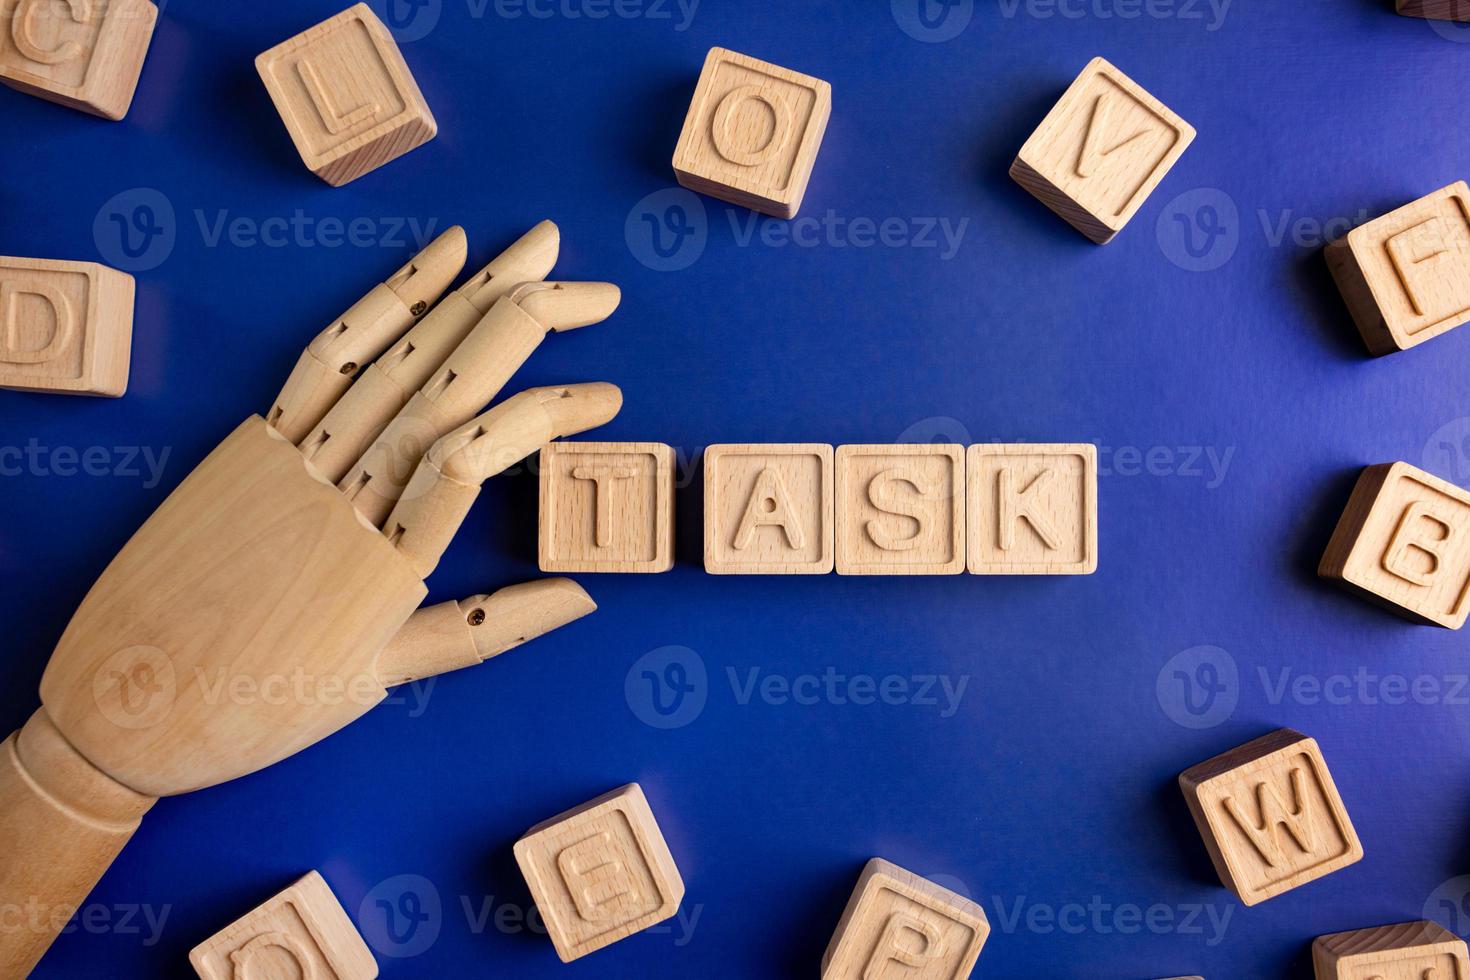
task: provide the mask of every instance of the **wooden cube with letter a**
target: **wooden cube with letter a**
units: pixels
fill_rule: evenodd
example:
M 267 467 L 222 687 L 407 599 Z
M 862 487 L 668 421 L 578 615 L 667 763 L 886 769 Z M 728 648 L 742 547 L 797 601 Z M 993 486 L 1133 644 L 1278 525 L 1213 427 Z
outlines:
M 823 958 L 820 980 L 867 980 L 909 978 L 913 980 L 967 980 L 989 935 L 990 927 L 982 909 L 969 899 L 876 857 L 866 865 L 844 911 Z
M 391 33 L 365 3 L 360 3 L 259 55 L 255 65 L 306 166 L 331 185 L 340 186 L 358 178 L 434 138 L 438 126 Z
M 781 218 L 792 218 L 800 208 L 831 112 L 831 86 L 825 81 L 718 47 L 709 51 L 672 161 L 678 181 L 685 187 L 745 207 Z
M 378 976 L 378 967 L 368 947 L 322 877 L 314 871 L 193 949 L 188 958 L 201 980 L 238 980 L 242 978 L 319 978 L 337 980 L 372 980 Z
M 959 574 L 965 570 L 965 449 L 957 445 L 846 445 L 836 448 L 836 571 L 845 575 L 922 575 Z
M 1381 355 L 1413 347 L 1470 321 L 1470 186 L 1462 180 L 1358 227 L 1325 248 L 1326 259 L 1354 321 L 1372 354 Z
M 1320 980 L 1463 980 L 1470 977 L 1470 953 L 1464 940 L 1434 922 L 1419 921 L 1337 933 L 1316 938 L 1312 948 L 1315 979 Z
M 820 444 L 737 444 L 709 446 L 705 453 L 705 535 L 704 550 L 706 571 L 715 574 L 827 574 L 834 569 L 834 447 Z
M 1021 149 L 1009 172 L 1014 180 L 1094 242 L 1105 245 L 1129 222 L 1196 136 L 1193 127 L 1105 59 L 1096 57 L 1088 64 Z
M 674 453 L 672 447 L 658 443 L 554 442 L 540 450 L 539 560 L 542 572 L 665 572 L 673 566 L 674 510 Z
M 1289 729 L 1280 729 L 1187 770 L 1178 778 L 1189 807 L 1221 881 L 1248 907 L 1264 901 L 1361 860 L 1364 851 L 1316 741 Z
M 514 853 L 562 962 L 570 962 L 673 916 L 684 896 L 684 884 L 640 786 L 629 784 L 535 826 L 515 844 Z
M 1319 566 L 1319 574 L 1419 622 L 1459 630 L 1470 616 L 1470 492 L 1404 462 L 1371 466 L 1362 473 Z
M 0 83 L 34 96 L 113 121 L 122 119 L 130 108 L 156 25 L 159 10 L 151 0 L 0 0 Z
M 133 325 L 135 284 L 131 275 L 95 263 L 0 257 L 0 387 L 28 391 L 114 397 L 124 395 L 128 383 Z
M 968 568 L 972 574 L 1090 574 L 1096 570 L 1098 559 L 1096 447 L 1090 444 L 977 444 L 969 447 L 967 484 Z

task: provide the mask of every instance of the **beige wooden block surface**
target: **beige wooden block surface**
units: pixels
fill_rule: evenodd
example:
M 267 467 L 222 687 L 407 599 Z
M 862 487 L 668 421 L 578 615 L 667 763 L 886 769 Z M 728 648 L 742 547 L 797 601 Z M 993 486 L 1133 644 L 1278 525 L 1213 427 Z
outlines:
M 373 955 L 322 877 L 314 871 L 193 949 L 189 960 L 202 980 L 371 980 L 379 975 Z
M 1470 959 L 1466 943 L 1457 936 L 1433 922 L 1419 921 L 1337 933 L 1317 938 L 1312 946 L 1315 980 L 1467 980 L 1470 976 Z
M 118 397 L 126 391 L 129 376 L 135 288 L 133 276 L 95 263 L 29 259 L 0 256 L 0 388 L 47 392 Z
M 0 0 L 0 82 L 28 94 L 111 120 L 123 119 L 131 105 L 157 20 L 158 8 L 147 0 Z
M 866 864 L 824 955 L 821 973 L 822 980 L 964 980 L 969 977 L 989 934 L 990 926 L 982 908 L 967 898 L 876 857 Z
M 1464 22 L 1470 22 L 1470 0 L 1397 0 L 1397 12 L 1403 15 L 1422 18 Z
M 1354 321 L 1372 354 L 1381 355 L 1413 347 L 1470 321 L 1470 186 L 1460 181 L 1356 228 L 1326 247 L 1325 256 Z
M 664 572 L 673 567 L 674 512 L 673 508 L 675 455 L 671 447 L 660 443 L 553 442 L 540 451 L 539 558 L 542 572 Z
M 967 465 L 968 568 L 972 574 L 1090 574 L 1096 570 L 1098 560 L 1096 447 L 1090 444 L 977 444 L 969 447 Z
M 835 533 L 834 450 L 829 444 L 732 444 L 707 447 L 704 462 L 705 571 L 715 574 L 825 574 L 834 571 Z
M 1184 771 L 1178 781 L 1221 881 L 1249 907 L 1361 860 L 1364 852 L 1316 741 L 1290 729 L 1281 729 Z
M 831 86 L 825 81 L 715 46 L 709 51 L 674 156 L 673 165 L 680 185 L 732 203 L 781 218 L 792 218 L 800 208 L 831 112 Z
M 514 846 L 515 856 L 562 962 L 570 962 L 673 916 L 684 896 L 684 884 L 641 788 L 631 783 L 532 827 Z
M 1093 58 L 1022 147 L 1009 172 L 1014 180 L 1094 242 L 1105 244 L 1125 226 L 1195 138 L 1194 128 L 1104 58 Z
M 337 187 L 354 180 L 429 141 L 437 134 L 437 124 L 391 34 L 367 5 L 362 2 L 257 56 L 256 67 L 306 166 L 327 182 Z
M 1363 471 L 1319 566 L 1319 575 L 1339 583 L 1356 593 L 1398 611 L 1415 621 L 1459 630 L 1470 615 L 1470 492 L 1408 464 L 1400 462 L 1373 466 Z
M 843 575 L 930 575 L 963 573 L 965 566 L 965 449 L 956 445 L 844 445 L 836 449 L 836 571 Z

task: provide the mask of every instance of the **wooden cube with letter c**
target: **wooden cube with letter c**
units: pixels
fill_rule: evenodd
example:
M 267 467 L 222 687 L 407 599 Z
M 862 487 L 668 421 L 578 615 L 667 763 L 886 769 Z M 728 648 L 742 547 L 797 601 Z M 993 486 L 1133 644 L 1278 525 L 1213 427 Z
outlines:
M 130 108 L 156 25 L 159 10 L 151 0 L 0 0 L 0 83 L 34 96 L 113 121 L 122 119 Z

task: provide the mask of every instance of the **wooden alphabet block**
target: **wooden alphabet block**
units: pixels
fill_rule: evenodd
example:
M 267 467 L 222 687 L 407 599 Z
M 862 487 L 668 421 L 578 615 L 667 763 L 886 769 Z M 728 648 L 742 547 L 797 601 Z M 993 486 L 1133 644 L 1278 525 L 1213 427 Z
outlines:
M 1363 225 L 1327 246 L 1325 256 L 1354 321 L 1371 352 L 1377 356 L 1413 347 L 1470 321 L 1470 186 L 1462 180 Z
M 436 137 L 437 124 L 388 29 L 365 3 L 360 3 L 256 57 L 256 67 L 306 166 L 332 186 L 345 185 Z
M 914 980 L 967 980 L 989 935 L 990 927 L 982 907 L 964 897 L 876 857 L 866 864 L 822 960 L 821 980 L 885 980 L 902 977 Z
M 126 392 L 129 375 L 135 287 L 133 276 L 95 263 L 0 257 L 0 387 L 26 391 L 118 397 Z
M 672 447 L 659 443 L 553 442 L 541 450 L 539 544 L 540 569 L 547 572 L 666 572 L 673 566 L 675 456 Z
M 1178 781 L 1221 881 L 1249 907 L 1359 861 L 1364 852 L 1316 741 L 1290 729 L 1281 729 L 1184 771 Z
M 1465 941 L 1437 924 L 1427 920 L 1337 933 L 1317 938 L 1312 947 L 1315 980 L 1464 980 L 1470 976 L 1470 956 Z
M 1195 138 L 1194 128 L 1114 66 L 1099 56 L 1090 62 L 1024 145 L 1009 171 L 1014 180 L 1095 243 L 1106 244 L 1125 226 Z
M 1038 574 L 1043 575 L 1090 574 L 1096 570 L 1098 559 L 1097 516 L 1097 448 L 1090 444 L 975 444 L 968 449 L 968 569 L 973 574 Z
M 1470 22 L 1470 0 L 1397 0 L 1397 11 L 1400 15 L 1429 19 L 1464 22 Z
M 131 105 L 159 12 L 150 0 L 0 0 L 0 83 L 30 95 L 111 120 L 122 120 Z
M 1319 566 L 1319 574 L 1367 598 L 1395 609 L 1416 622 L 1460 629 L 1470 614 L 1470 493 L 1404 462 L 1372 466 L 1363 470 Z
M 570 962 L 673 916 L 684 896 L 684 884 L 640 786 L 629 784 L 535 826 L 516 844 L 513 851 L 562 962 Z
M 834 447 L 820 444 L 739 444 L 709 446 L 705 453 L 705 571 L 715 574 L 827 574 L 834 569 Z
M 370 980 L 378 976 L 378 967 L 369 949 L 322 877 L 314 871 L 190 951 L 190 961 L 201 980 L 289 980 L 306 977 L 315 980 Z
M 836 449 L 836 571 L 846 575 L 925 575 L 958 574 L 965 571 L 965 449 L 957 445 L 843 445 Z
M 673 165 L 680 185 L 731 203 L 782 218 L 792 218 L 800 208 L 831 112 L 831 87 L 827 82 L 718 47 L 709 50 L 674 156 Z

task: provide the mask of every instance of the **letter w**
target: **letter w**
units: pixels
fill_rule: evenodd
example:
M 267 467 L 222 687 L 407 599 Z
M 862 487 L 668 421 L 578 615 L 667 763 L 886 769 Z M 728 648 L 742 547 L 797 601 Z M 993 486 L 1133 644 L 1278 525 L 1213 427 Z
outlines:
M 1304 853 L 1311 853 L 1316 845 L 1308 810 L 1308 798 L 1304 788 L 1304 771 L 1299 767 L 1294 767 L 1289 774 L 1294 805 L 1290 810 L 1271 785 L 1263 779 L 1256 787 L 1260 822 L 1249 820 L 1239 812 L 1233 797 L 1224 799 L 1224 807 L 1268 865 L 1276 869 L 1285 864 L 1277 826 L 1285 827 Z

